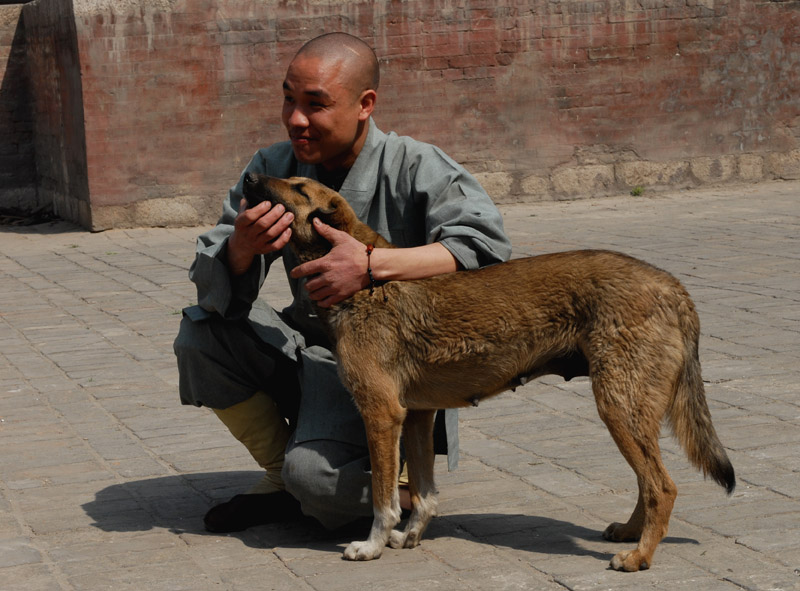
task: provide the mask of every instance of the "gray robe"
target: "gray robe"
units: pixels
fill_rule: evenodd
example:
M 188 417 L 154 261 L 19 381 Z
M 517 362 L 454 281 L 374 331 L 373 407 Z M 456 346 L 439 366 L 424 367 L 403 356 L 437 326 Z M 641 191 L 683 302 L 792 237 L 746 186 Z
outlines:
M 451 252 L 463 268 L 469 269 L 507 260 L 511 251 L 509 240 L 504 234 L 501 216 L 484 190 L 468 172 L 436 147 L 391 133 L 385 134 L 371 121 L 365 144 L 339 191 L 352 206 L 358 217 L 396 246 L 410 247 L 439 242 Z M 198 238 L 196 258 L 190 270 L 190 277 L 197 287 L 199 305 L 184 311 L 189 318 L 199 320 L 213 312 L 230 319 L 246 319 L 262 339 L 299 363 L 302 396 L 294 441 L 331 440 L 366 447 L 363 425 L 351 397 L 338 380 L 335 361 L 306 291 L 296 279 L 288 278 L 295 301 L 280 313 L 257 296 L 272 262 L 281 255 L 259 256 L 244 275 L 233 278 L 227 270 L 225 251 L 242 196 L 241 179 L 230 191 L 217 226 Z M 316 179 L 316 167 L 296 162 L 289 142 L 283 142 L 258 151 L 243 172 L 254 172 L 277 177 L 300 176 Z M 202 400 L 182 394 L 183 403 L 225 408 L 242 401 L 219 391 L 208 391 Z M 449 467 L 454 468 L 457 461 L 457 414 L 448 412 L 447 424 Z M 281 252 L 287 274 L 297 263 L 290 249 L 286 248 Z

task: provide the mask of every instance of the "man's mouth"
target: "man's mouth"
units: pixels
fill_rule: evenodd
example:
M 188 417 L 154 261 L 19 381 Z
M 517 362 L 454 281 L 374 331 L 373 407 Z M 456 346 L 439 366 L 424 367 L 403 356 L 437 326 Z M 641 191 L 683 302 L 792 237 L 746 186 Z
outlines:
M 294 135 L 290 136 L 290 140 L 294 143 L 299 144 L 307 144 L 312 141 L 313 141 L 313 138 L 306 136 L 292 136 Z

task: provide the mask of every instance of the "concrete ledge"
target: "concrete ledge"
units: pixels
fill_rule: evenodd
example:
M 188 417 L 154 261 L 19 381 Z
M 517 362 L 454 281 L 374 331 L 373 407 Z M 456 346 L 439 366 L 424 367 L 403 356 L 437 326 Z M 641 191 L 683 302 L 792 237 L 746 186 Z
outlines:
M 521 203 L 584 198 L 628 193 L 634 190 L 638 192 L 660 192 L 677 189 L 710 187 L 729 184 L 756 183 L 771 180 L 800 180 L 800 149 L 786 154 L 748 154 L 690 158 L 685 160 L 659 162 L 647 160 L 632 160 L 624 158 L 606 163 L 596 162 L 585 164 L 580 161 L 561 166 L 549 173 L 539 174 L 518 174 L 498 172 L 476 173 L 476 177 L 497 203 Z

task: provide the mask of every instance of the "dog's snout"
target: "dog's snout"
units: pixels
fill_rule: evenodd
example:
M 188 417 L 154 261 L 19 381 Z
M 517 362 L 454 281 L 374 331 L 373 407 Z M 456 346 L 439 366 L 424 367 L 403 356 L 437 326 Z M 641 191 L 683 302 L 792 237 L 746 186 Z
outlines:
M 261 181 L 261 176 L 253 172 L 246 172 L 243 177 L 242 182 L 242 189 L 244 196 L 247 200 L 248 204 L 248 208 L 252 208 L 262 202 L 271 200 L 269 192 Z

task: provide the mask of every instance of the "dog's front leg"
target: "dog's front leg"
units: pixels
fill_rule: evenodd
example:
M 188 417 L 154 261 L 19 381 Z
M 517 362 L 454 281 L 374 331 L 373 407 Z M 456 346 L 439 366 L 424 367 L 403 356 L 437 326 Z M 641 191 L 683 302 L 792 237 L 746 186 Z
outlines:
M 405 531 L 393 530 L 388 544 L 394 548 L 412 548 L 418 545 L 424 532 L 430 521 L 436 515 L 437 501 L 434 480 L 434 454 L 433 433 L 436 410 L 409 410 L 403 428 L 403 438 L 408 466 L 410 495 L 413 509 Z
M 391 397 L 382 392 L 378 400 L 373 396 L 368 404 L 360 405 L 367 435 L 372 473 L 372 490 L 374 518 L 368 539 L 362 542 L 354 541 L 345 549 L 344 558 L 351 560 L 372 560 L 380 557 L 388 541 L 392 529 L 400 520 L 400 507 L 398 486 L 399 460 L 399 442 L 405 411 L 397 401 L 396 397 Z M 354 393 L 357 402 L 360 398 Z

